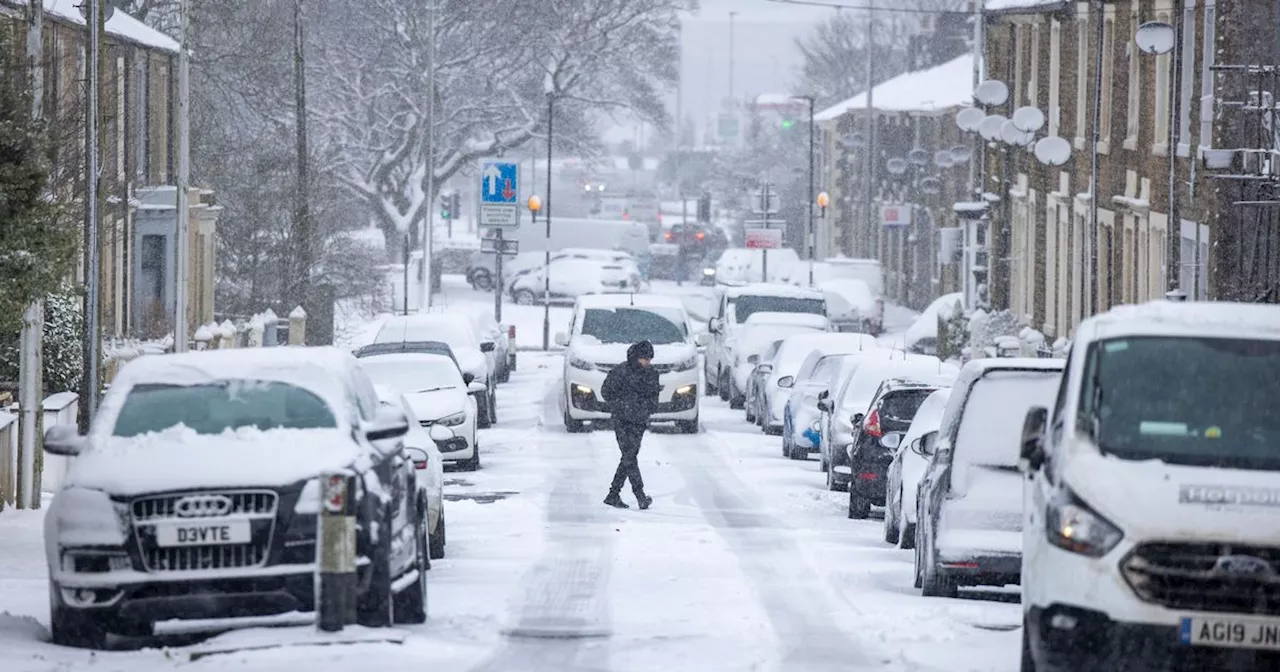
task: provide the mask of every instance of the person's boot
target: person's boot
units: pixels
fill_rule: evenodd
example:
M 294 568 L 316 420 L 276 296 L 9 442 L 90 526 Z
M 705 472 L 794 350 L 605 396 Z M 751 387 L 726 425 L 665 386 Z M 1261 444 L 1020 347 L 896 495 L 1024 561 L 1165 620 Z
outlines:
M 605 498 L 604 502 L 606 505 L 621 509 L 628 509 L 629 507 L 620 497 L 619 493 L 612 492 Z
M 638 494 L 637 499 L 639 507 L 642 510 L 648 509 L 651 505 L 653 501 L 652 497 L 642 494 Z

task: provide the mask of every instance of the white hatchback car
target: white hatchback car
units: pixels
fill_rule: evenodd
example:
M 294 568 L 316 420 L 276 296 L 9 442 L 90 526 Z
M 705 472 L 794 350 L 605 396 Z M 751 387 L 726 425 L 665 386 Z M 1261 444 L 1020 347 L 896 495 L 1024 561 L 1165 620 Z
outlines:
M 457 314 L 433 313 L 390 317 L 379 331 L 375 339 L 375 344 L 385 344 L 432 341 L 444 342 L 452 351 L 462 374 L 472 376 L 466 383 L 479 382 L 485 384 L 485 391 L 475 393 L 478 406 L 478 428 L 487 428 L 497 422 L 496 381 L 496 365 L 493 354 L 495 345 L 483 342 L 471 319 L 465 315 Z
M 476 394 L 483 392 L 483 385 L 477 382 L 465 384 L 457 368 L 447 356 L 420 353 L 402 353 L 370 356 L 360 359 L 361 366 L 375 384 L 385 387 L 404 398 L 420 426 L 427 429 L 439 425 L 452 431 L 455 437 L 439 445 L 444 461 L 455 464 L 464 470 L 473 471 L 480 467 L 480 448 L 478 444 Z
M 624 296 L 584 296 L 577 300 L 569 331 L 557 334 L 556 342 L 566 348 L 560 405 L 567 431 L 583 432 L 584 422 L 608 420 L 611 416 L 600 390 L 606 376 L 611 369 L 625 361 L 627 347 L 645 339 L 654 345 L 653 367 L 659 372 L 661 388 L 657 412 L 650 419 L 656 422 L 674 422 L 683 433 L 697 433 L 699 425 L 700 358 L 696 347 L 704 337 L 694 335 L 691 323 L 681 299 L 650 295 L 628 295 Z

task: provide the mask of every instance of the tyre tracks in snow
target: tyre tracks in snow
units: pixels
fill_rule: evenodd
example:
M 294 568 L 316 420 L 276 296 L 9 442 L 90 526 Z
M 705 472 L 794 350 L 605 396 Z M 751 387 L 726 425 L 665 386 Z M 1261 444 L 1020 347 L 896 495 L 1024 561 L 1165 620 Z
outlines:
M 607 447 L 601 441 L 612 436 L 603 433 L 571 438 L 560 429 L 549 427 L 529 431 L 533 440 L 545 443 L 541 450 L 547 463 L 547 472 L 554 480 L 547 503 L 545 547 L 540 557 L 523 576 L 524 595 L 515 602 L 503 645 L 471 672 L 509 672 L 513 670 L 554 670 L 558 672 L 606 672 L 609 668 L 609 582 L 613 542 L 601 498 L 600 467 L 602 457 L 617 452 L 610 440 Z
M 698 506 L 708 522 L 735 555 L 742 573 L 747 577 L 779 641 L 777 666 L 768 668 L 788 672 L 814 672 L 879 667 L 835 621 L 842 611 L 834 608 L 837 600 L 830 585 L 807 563 L 805 551 L 795 538 L 796 527 L 768 512 L 760 496 L 741 479 L 721 455 L 716 445 L 722 438 L 709 431 L 690 438 L 658 433 L 652 437 L 685 481 L 690 499 Z

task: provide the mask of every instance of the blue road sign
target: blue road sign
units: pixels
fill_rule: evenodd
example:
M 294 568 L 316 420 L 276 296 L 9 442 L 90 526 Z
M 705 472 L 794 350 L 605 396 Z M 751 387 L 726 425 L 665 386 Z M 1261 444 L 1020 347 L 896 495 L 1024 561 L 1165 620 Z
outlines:
M 483 164 L 481 171 L 481 204 L 492 204 L 517 205 L 519 190 L 517 164 L 513 162 L 506 162 L 490 161 Z

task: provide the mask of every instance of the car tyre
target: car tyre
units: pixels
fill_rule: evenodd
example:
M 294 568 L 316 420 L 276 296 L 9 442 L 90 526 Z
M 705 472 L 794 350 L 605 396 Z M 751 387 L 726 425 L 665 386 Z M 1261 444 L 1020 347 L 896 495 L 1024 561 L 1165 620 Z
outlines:
M 429 559 L 441 559 L 445 557 L 445 548 L 447 541 L 446 519 L 443 506 L 436 527 L 436 529 L 433 534 L 429 535 Z
M 473 273 L 471 280 L 471 284 L 475 290 L 487 292 L 491 291 L 494 287 L 493 279 L 490 273 L 483 270 Z
M 1036 672 L 1036 665 L 1030 642 L 1029 623 L 1025 613 L 1023 619 L 1020 671 L 1023 672 Z
M 489 401 L 489 397 L 485 395 L 476 396 L 477 405 L 476 414 L 476 428 L 481 429 L 491 428 L 492 423 L 490 418 Z
M 563 415 L 563 420 L 567 433 L 582 433 L 586 431 L 586 422 L 572 418 L 568 411 L 566 410 Z
M 91 611 L 75 610 L 59 605 L 58 597 L 51 592 L 51 639 L 53 644 L 68 647 L 97 650 L 105 649 L 107 645 L 107 621 Z M 51 591 L 59 590 L 55 586 L 51 586 Z
M 790 444 L 790 451 L 788 457 L 793 460 L 802 461 L 807 461 L 808 457 L 808 449 L 803 447 L 792 441 Z
M 718 375 L 717 391 L 721 400 L 727 402 L 730 400 L 730 395 L 731 391 L 730 386 L 730 378 L 728 372 L 722 369 Z
M 679 432 L 683 434 L 697 434 L 700 430 L 700 422 L 698 418 L 687 421 L 677 421 L 676 425 Z
M 848 519 L 863 520 L 869 517 L 871 502 L 857 493 L 857 488 L 853 487 L 851 482 L 848 489 L 849 491 Z M 834 474 L 834 468 L 830 471 Z
M 887 544 L 898 546 L 901 535 L 901 530 L 897 520 L 899 516 L 896 512 L 897 507 L 892 505 L 891 500 L 887 500 L 884 516 L 884 538 Z
M 930 550 L 931 544 L 925 544 L 926 548 L 919 553 L 921 560 L 920 567 L 922 595 L 926 597 L 935 597 L 954 598 L 958 596 L 958 590 L 955 582 L 947 577 L 937 570 L 937 559 Z
M 915 548 L 915 542 L 916 524 L 908 522 L 902 525 L 899 535 L 899 548 L 906 550 L 910 550 Z
M 377 526 L 379 533 L 376 540 L 370 539 L 369 548 L 369 585 L 364 595 L 360 597 L 357 607 L 357 625 L 379 628 L 391 626 L 394 622 L 391 565 L 391 519 L 387 512 L 380 510 L 378 514 L 381 518 Z M 373 526 L 367 526 L 368 531 L 372 532 Z
M 425 524 L 426 510 L 420 510 L 420 523 L 417 527 L 416 544 L 415 569 L 419 573 L 418 580 L 413 586 L 406 586 L 400 593 L 393 596 L 393 620 L 395 624 L 421 624 L 427 621 L 428 590 L 428 571 L 430 567 L 429 542 Z
M 458 463 L 460 470 L 472 472 L 477 471 L 481 468 L 480 449 L 478 443 L 475 443 L 472 457 Z
M 513 292 L 513 298 L 516 304 L 530 306 L 536 304 L 536 296 L 532 291 L 524 289 Z
M 841 492 L 846 490 L 848 486 L 843 486 L 837 481 L 834 469 L 829 469 L 825 472 L 828 491 Z
M 755 423 L 756 418 L 756 414 L 754 410 L 754 404 L 750 403 L 744 403 L 742 406 L 744 410 L 745 414 L 745 418 L 747 422 Z
M 504 384 L 509 382 L 511 376 L 512 368 L 509 363 L 501 368 L 501 370 L 498 376 L 498 382 Z
M 497 424 L 498 420 L 497 410 L 496 387 L 492 380 L 488 384 L 490 389 L 488 409 L 490 425 Z

